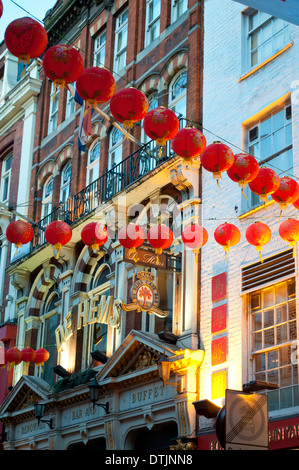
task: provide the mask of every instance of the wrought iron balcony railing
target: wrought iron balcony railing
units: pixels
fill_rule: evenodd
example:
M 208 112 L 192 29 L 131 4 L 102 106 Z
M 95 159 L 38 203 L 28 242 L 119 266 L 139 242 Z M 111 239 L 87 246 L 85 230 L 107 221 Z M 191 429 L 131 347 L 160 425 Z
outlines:
M 141 147 L 121 162 L 113 167 L 85 188 L 73 196 L 69 197 L 67 201 L 56 208 L 33 227 L 34 233 L 30 248 L 30 254 L 46 243 L 44 232 L 48 224 L 56 220 L 62 220 L 72 226 L 77 222 L 87 217 L 103 204 L 138 180 L 147 175 L 174 156 L 174 154 L 169 141 L 163 149 L 161 156 L 158 149 L 154 141 L 151 141 Z M 17 256 L 12 262 L 20 260 Z

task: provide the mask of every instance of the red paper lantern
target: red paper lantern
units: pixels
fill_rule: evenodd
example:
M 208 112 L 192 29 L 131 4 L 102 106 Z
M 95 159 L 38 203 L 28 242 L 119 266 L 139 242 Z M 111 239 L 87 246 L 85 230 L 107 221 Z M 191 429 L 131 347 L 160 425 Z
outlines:
M 175 137 L 179 129 L 179 121 L 175 113 L 171 110 L 165 107 L 161 106 L 149 111 L 145 117 L 143 121 L 143 125 L 144 131 L 148 137 L 156 141 L 158 147 L 164 146 L 167 142 Z
M 129 254 L 132 254 L 135 261 L 136 248 L 140 247 L 144 243 L 145 235 L 142 229 L 137 225 L 131 223 L 121 228 L 118 233 L 118 239 L 121 245 L 129 249 Z
M 282 210 L 286 209 L 288 204 L 292 204 L 298 199 L 299 195 L 299 186 L 297 182 L 293 179 L 287 176 L 283 176 L 285 177 L 280 178 L 280 183 L 279 187 L 272 195 L 272 199 L 280 204 L 281 211 Z
M 262 247 L 270 241 L 271 237 L 271 231 L 269 227 L 265 224 L 261 222 L 255 222 L 247 228 L 246 233 L 245 235 L 248 242 L 250 244 L 256 247 L 256 250 L 260 252 L 260 257 L 262 263 L 263 261 L 262 256 L 261 251 L 262 253 Z
M 293 256 L 295 256 L 295 248 L 296 244 L 299 240 L 299 221 L 293 218 L 290 218 L 285 221 L 279 226 L 279 234 L 281 238 L 285 241 L 289 242 L 289 246 L 294 248 L 293 249 Z
M 249 182 L 249 186 L 252 192 L 260 196 L 260 200 L 265 203 L 268 201 L 268 196 L 274 193 L 279 187 L 280 183 L 280 179 L 278 175 L 273 169 L 261 167 L 256 178 L 253 181 Z
M 37 366 L 41 366 L 49 359 L 50 355 L 48 351 L 42 348 L 41 348 L 35 351 L 35 357 L 33 361 Z
M 218 226 L 214 232 L 214 237 L 217 243 L 223 246 L 224 251 L 226 256 L 228 251 L 229 252 L 231 247 L 236 245 L 239 243 L 241 236 L 240 230 L 233 224 L 225 222 L 225 223 Z
M 208 171 L 213 173 L 213 178 L 218 181 L 222 177 L 221 173 L 228 170 L 232 166 L 234 162 L 234 155 L 231 149 L 226 145 L 218 141 L 216 141 L 211 144 L 207 146 L 205 150 L 201 156 L 201 163 L 204 168 Z
M 6 230 L 6 236 L 9 242 L 13 243 L 18 250 L 22 245 L 28 243 L 32 240 L 33 236 L 33 230 L 32 226 L 28 223 L 19 219 L 18 221 L 14 221 L 9 224 Z
M 62 221 L 54 221 L 47 226 L 45 230 L 45 237 L 48 243 L 54 246 L 54 252 L 57 258 L 59 257 L 59 253 L 63 245 L 67 244 L 70 240 L 72 236 L 72 230 L 70 226 L 66 223 Z
M 157 256 L 157 263 L 160 255 L 164 249 L 168 249 L 172 244 L 173 240 L 173 233 L 171 229 L 162 223 L 161 225 L 157 225 L 150 228 L 148 232 L 148 241 L 151 246 L 155 249 L 155 253 Z
M 91 222 L 84 227 L 81 232 L 81 238 L 84 244 L 91 247 L 96 253 L 101 246 L 105 244 L 108 239 L 108 231 L 106 226 L 100 223 L 96 222 Z
M 62 45 L 58 44 L 50 47 L 46 52 L 43 59 L 43 69 L 47 77 L 54 82 L 55 87 L 65 87 L 69 84 L 77 81 L 81 74 L 84 68 L 84 63 L 81 55 L 74 47 L 67 45 Z
M 243 189 L 247 186 L 249 182 L 253 181 L 257 177 L 259 170 L 259 165 L 256 159 L 252 156 L 248 154 L 244 153 L 234 154 L 234 162 L 232 166 L 227 170 L 227 174 L 231 180 L 238 183 L 239 187 Z
M 111 72 L 106 69 L 102 67 L 89 67 L 84 70 L 81 74 L 76 83 L 76 89 L 81 98 L 86 101 L 88 106 L 95 107 L 99 103 L 103 103 L 109 101 L 115 93 L 116 85 L 115 80 Z
M 183 232 L 182 233 L 182 240 L 185 245 L 193 250 L 193 252 L 198 253 L 200 249 L 201 248 L 207 243 L 208 239 L 208 234 L 207 230 L 203 227 L 197 224 L 192 224 L 185 228 Z
M 2 0 L 0 0 L 0 19 L 2 17 L 3 11 L 3 5 Z
M 35 358 L 35 354 L 36 355 L 34 350 L 30 348 L 24 348 L 21 352 L 21 357 L 22 361 L 23 361 L 28 364 L 29 362 L 33 362 Z
M 40 23 L 29 17 L 23 17 L 25 18 L 20 18 L 13 21 L 6 27 L 4 39 L 7 49 L 15 56 L 19 58 L 19 62 L 30 64 L 30 60 L 38 57 L 45 51 L 48 42 L 48 38 L 46 30 Z
M 133 128 L 134 123 L 141 121 L 146 115 L 149 108 L 149 104 L 147 98 L 143 92 L 133 87 L 131 87 L 120 90 L 114 94 L 110 102 L 110 110 L 115 119 L 123 124 L 124 129 L 128 129 Z
M 14 347 L 12 348 L 10 348 L 6 353 L 6 361 L 11 367 L 15 367 L 13 366 L 20 364 L 21 360 L 22 362 L 22 357 L 21 352 L 18 348 Z
M 172 140 L 171 145 L 174 152 L 178 155 L 184 158 L 190 158 L 190 159 L 199 157 L 203 153 L 206 148 L 206 139 L 202 132 L 193 127 L 188 127 L 180 129 Z

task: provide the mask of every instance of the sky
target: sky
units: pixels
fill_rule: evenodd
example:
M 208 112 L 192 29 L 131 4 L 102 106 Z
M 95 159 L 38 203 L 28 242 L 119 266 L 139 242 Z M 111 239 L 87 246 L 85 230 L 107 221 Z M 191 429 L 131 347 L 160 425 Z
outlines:
M 40 20 L 41 22 L 45 16 L 46 12 L 54 6 L 57 0 L 2 0 L 3 6 L 3 14 L 0 20 L 0 42 L 3 42 L 5 30 L 9 23 L 15 19 L 27 16 Z

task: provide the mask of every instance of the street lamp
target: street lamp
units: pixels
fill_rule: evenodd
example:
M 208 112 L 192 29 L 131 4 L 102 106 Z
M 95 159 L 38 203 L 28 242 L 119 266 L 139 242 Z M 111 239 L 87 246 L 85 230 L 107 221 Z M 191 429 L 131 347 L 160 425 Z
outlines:
M 49 428 L 52 429 L 53 429 L 52 423 L 53 423 L 52 417 L 50 420 L 44 420 L 40 419 L 44 416 L 45 406 L 45 404 L 37 403 L 35 404 L 34 405 L 34 410 L 35 416 L 38 420 L 38 426 L 40 422 L 44 422 L 44 423 L 48 424 Z
M 104 404 L 97 403 L 97 402 L 99 398 L 99 394 L 101 387 L 98 383 L 95 378 L 94 379 L 89 386 L 90 398 L 90 399 L 93 404 L 93 406 L 99 406 L 103 408 L 105 410 L 106 414 L 109 414 L 110 413 L 109 408 L 109 402 L 107 402 Z
M 167 358 L 164 354 L 158 362 L 157 361 L 159 377 L 161 378 L 163 382 L 165 388 L 165 384 L 172 386 L 176 388 L 177 393 L 181 393 L 181 381 L 180 381 L 176 383 L 171 383 L 167 382 L 170 376 L 171 367 L 171 363 L 168 358 Z

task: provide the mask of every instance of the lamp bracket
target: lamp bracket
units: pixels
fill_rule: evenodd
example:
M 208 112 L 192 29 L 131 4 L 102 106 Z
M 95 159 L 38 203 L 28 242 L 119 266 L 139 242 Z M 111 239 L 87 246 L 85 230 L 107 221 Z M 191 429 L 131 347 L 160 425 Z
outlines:
M 53 419 L 51 418 L 50 420 L 46 420 L 38 419 L 38 426 L 40 422 L 42 422 L 48 424 L 49 428 L 52 429 L 53 429 Z
M 96 406 L 100 406 L 101 407 L 105 410 L 106 414 L 110 414 L 109 406 L 109 402 L 104 403 L 106 404 L 96 403 L 97 402 L 93 403 L 95 407 Z

